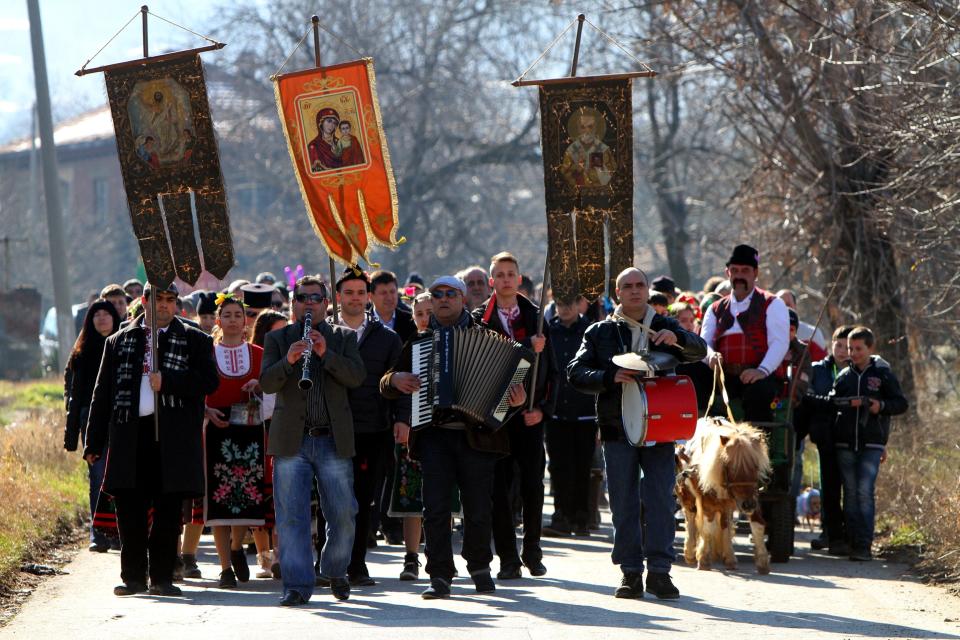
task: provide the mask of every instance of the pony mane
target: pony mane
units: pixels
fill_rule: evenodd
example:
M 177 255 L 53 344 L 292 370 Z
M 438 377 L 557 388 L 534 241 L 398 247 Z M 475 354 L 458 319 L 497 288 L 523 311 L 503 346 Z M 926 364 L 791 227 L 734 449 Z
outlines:
M 726 469 L 732 476 L 755 478 L 759 481 L 770 473 L 770 468 L 767 446 L 763 433 L 747 423 L 731 423 L 725 420 L 711 420 L 708 424 L 697 425 L 700 438 L 697 454 L 692 462 L 698 465 L 700 486 L 704 492 L 711 491 L 717 495 L 724 495 L 726 491 Z

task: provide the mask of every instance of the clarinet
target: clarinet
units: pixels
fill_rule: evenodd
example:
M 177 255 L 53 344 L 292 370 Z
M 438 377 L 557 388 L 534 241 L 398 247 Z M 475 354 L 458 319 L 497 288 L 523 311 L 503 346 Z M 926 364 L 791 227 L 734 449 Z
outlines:
M 313 342 L 310 337 L 310 333 L 312 328 L 312 315 L 308 310 L 304 317 L 304 331 L 302 340 L 307 342 L 308 348 L 304 353 L 302 361 L 303 367 L 300 381 L 298 383 L 299 388 L 306 391 L 311 389 L 313 385 L 310 375 L 309 367 L 312 350 Z

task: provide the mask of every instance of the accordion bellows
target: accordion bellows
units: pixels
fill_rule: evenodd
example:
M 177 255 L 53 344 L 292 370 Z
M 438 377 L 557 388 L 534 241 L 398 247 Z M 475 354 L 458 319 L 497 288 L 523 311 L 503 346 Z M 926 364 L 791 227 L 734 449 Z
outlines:
M 411 424 L 414 429 L 429 426 L 437 410 L 451 410 L 463 416 L 465 421 L 478 427 L 496 431 L 502 426 L 509 412 L 509 389 L 513 384 L 524 384 L 534 359 L 533 353 L 518 343 L 492 331 L 475 328 L 456 328 L 438 329 L 430 336 L 412 344 L 413 372 L 421 378 L 421 388 L 413 394 Z

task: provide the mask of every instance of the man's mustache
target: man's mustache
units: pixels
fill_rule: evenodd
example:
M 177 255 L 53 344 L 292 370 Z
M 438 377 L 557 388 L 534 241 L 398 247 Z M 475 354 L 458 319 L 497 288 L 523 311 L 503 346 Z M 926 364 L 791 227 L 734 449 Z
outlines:
M 747 286 L 747 281 L 741 278 L 736 278 L 738 279 L 733 279 L 731 283 L 733 287 L 737 285 L 737 284 L 741 284 L 745 289 Z

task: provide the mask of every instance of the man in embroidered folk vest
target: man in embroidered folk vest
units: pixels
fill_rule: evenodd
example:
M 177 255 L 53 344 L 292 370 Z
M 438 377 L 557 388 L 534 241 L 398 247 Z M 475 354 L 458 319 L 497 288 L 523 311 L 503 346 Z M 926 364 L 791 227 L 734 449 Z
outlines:
M 745 421 L 773 421 L 772 403 L 777 393 L 777 383 L 772 374 L 783 361 L 789 346 L 789 321 L 787 308 L 782 300 L 755 286 L 759 273 L 759 256 L 757 250 L 747 245 L 737 245 L 726 265 L 726 274 L 732 286 L 732 292 L 711 305 L 705 314 L 701 335 L 708 347 L 707 363 L 713 368 L 721 362 L 726 378 L 726 384 L 730 397 L 741 398 Z
M 177 538 L 180 531 L 182 500 L 202 495 L 204 482 L 201 432 L 204 397 L 214 392 L 219 384 L 211 337 L 175 318 L 178 292 L 174 284 L 155 292 L 148 282 L 143 298 L 145 313 L 107 340 L 90 409 L 84 452 L 85 459 L 93 465 L 108 442 L 104 490 L 115 497 L 121 544 L 121 584 L 113 590 L 118 597 L 147 591 L 148 557 L 151 595 L 180 596 L 180 590 L 172 584 Z M 156 294 L 157 372 L 150 372 L 150 332 L 151 296 Z M 155 433 L 154 412 L 159 418 L 159 439 Z M 148 511 L 153 508 L 152 522 L 148 525 Z

